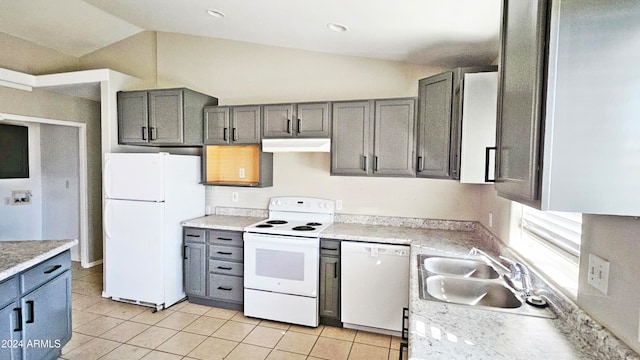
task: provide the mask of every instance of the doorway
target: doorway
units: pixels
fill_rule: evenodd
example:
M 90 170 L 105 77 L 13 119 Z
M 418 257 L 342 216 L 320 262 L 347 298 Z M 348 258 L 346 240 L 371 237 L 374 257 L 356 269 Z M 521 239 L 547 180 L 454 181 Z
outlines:
M 88 266 L 88 211 L 86 125 L 82 123 L 9 114 L 0 114 L 0 122 L 19 124 L 24 124 L 39 130 L 39 142 L 33 149 L 39 153 L 37 166 L 40 186 L 35 192 L 40 194 L 39 204 L 33 204 L 41 207 L 37 213 L 40 219 L 34 219 L 34 224 L 41 224 L 41 240 L 57 239 L 78 239 L 78 244 L 71 249 L 72 260 L 81 262 L 84 267 Z

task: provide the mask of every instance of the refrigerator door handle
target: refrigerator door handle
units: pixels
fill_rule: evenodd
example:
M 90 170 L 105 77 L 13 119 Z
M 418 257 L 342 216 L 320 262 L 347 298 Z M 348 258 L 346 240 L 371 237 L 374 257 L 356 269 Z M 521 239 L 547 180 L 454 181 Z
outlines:
M 104 222 L 104 228 L 105 234 L 107 238 L 111 238 L 111 236 L 109 232 L 110 224 L 109 220 L 110 216 L 111 202 L 108 200 L 106 200 L 105 205 L 105 210 L 103 222 Z
M 105 161 L 104 174 L 104 185 L 105 197 L 108 198 L 110 197 L 111 179 L 111 161 L 112 160 L 108 159 Z

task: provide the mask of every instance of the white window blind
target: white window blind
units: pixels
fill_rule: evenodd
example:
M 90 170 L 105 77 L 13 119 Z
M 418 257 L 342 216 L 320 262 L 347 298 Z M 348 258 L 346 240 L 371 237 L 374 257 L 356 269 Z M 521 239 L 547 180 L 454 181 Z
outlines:
M 582 219 L 582 214 L 578 213 L 573 213 L 546 211 L 540 211 L 523 205 L 522 228 L 523 232 L 536 238 L 562 253 L 574 261 L 578 259 L 580 250 Z

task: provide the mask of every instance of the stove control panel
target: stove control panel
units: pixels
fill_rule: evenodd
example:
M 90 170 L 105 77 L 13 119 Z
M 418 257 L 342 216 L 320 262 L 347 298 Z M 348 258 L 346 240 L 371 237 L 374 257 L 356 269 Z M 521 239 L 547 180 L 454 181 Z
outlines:
M 275 197 L 270 199 L 269 210 L 272 211 L 282 211 L 301 212 L 324 213 L 333 214 L 335 209 L 335 201 L 326 199 L 306 197 Z

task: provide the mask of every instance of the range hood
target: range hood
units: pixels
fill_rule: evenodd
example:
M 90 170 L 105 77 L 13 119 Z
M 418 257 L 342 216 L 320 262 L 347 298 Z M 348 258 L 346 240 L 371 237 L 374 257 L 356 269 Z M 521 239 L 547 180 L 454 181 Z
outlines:
M 330 152 L 330 138 L 286 138 L 284 139 L 262 139 L 262 151 L 275 153 L 276 152 Z

